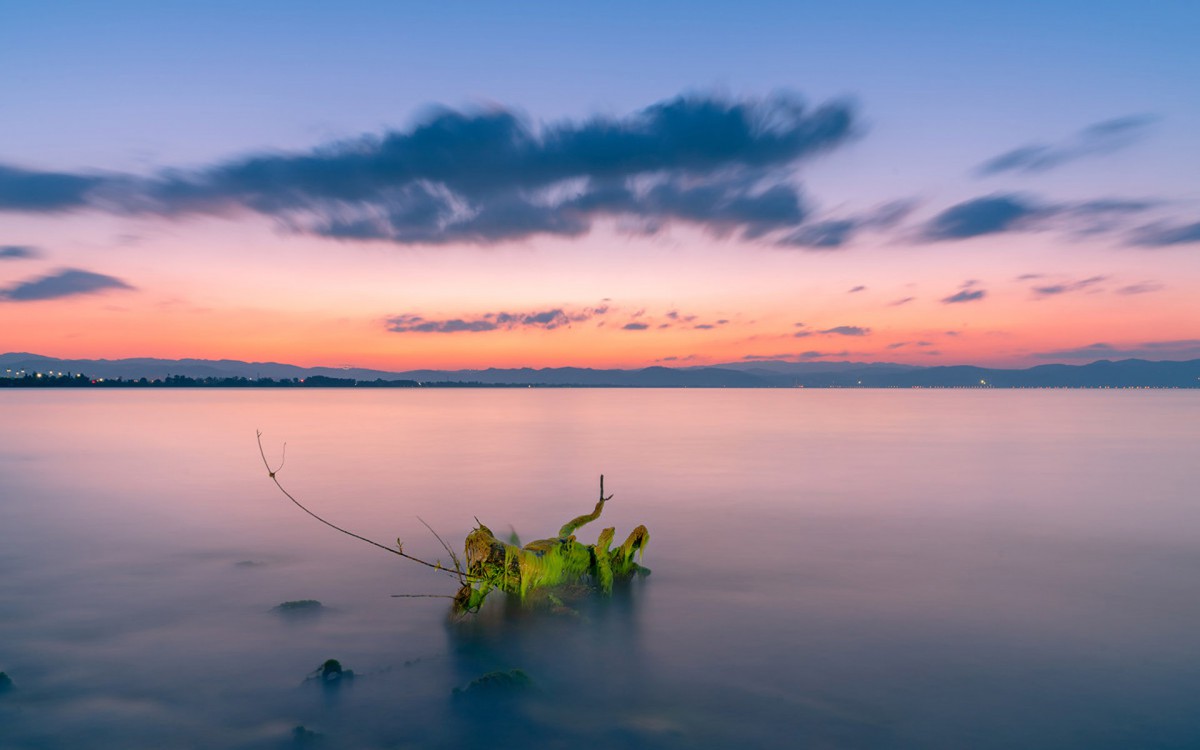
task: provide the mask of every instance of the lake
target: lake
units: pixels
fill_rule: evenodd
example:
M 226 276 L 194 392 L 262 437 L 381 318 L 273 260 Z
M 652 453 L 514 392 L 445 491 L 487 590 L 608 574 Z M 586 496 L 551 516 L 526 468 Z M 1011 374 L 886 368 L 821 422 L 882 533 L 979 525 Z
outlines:
M 623 748 L 1196 748 L 1200 732 L 1200 391 L 399 389 L 382 391 L 306 390 L 0 391 L 0 668 L 14 684 L 0 695 L 0 748 L 334 748 L 579 747 L 583 742 Z M 651 531 L 644 561 L 653 575 L 558 613 L 522 611 L 493 594 L 480 614 L 453 621 L 445 598 L 393 598 L 393 594 L 453 595 L 455 580 L 336 533 L 294 507 L 269 480 L 255 443 L 256 429 L 273 464 L 287 451 L 279 481 L 310 508 L 345 528 L 429 559 L 447 557 L 418 516 L 457 548 L 478 519 L 500 534 L 515 529 L 524 541 L 546 537 L 596 502 L 600 473 L 614 498 L 579 538 L 590 543 L 604 526 L 616 526 L 618 542 L 639 523 Z M 520 669 L 533 685 L 522 693 L 454 692 L 487 673 Z M 327 686 L 311 676 L 329 658 L 356 676 Z M 275 609 L 283 601 L 320 600 L 316 611 Z

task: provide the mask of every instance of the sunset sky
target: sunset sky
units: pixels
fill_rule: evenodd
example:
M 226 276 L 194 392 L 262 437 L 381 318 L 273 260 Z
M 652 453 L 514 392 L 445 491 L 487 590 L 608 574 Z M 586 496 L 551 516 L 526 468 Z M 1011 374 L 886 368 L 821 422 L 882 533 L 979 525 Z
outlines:
M 1110 358 L 1200 358 L 1200 8 L 1196 2 L 1043 2 L 449 3 L 165 2 L 33 3 L 0 0 L 0 349 L 69 358 L 200 357 L 401 370 L 414 368 L 693 365 L 766 359 L 1020 366 Z

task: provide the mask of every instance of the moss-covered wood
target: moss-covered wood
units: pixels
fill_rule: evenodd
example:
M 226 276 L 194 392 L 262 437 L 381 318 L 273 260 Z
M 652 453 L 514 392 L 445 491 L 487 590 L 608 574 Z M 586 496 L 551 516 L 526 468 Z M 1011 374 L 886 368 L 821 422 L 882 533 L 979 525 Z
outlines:
M 603 497 L 603 479 L 600 499 L 591 513 L 574 518 L 563 526 L 555 538 L 537 540 L 523 546 L 502 541 L 482 522 L 466 537 L 464 583 L 455 599 L 456 610 L 476 611 L 489 593 L 497 589 L 523 600 L 534 590 L 585 584 L 605 594 L 610 593 L 614 582 L 650 573 L 639 562 L 650 536 L 644 525 L 637 526 L 619 547 L 612 548 L 616 528 L 610 527 L 602 530 L 595 544 L 580 543 L 574 534 L 577 529 L 599 517 L 609 497 Z

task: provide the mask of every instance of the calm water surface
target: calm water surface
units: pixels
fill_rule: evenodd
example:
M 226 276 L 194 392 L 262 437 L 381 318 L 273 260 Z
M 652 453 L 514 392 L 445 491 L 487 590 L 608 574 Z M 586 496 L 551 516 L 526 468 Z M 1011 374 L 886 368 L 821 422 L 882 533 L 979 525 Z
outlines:
M 1196 748 L 1200 735 L 1200 392 L 1136 391 L 489 390 L 405 391 L 138 391 L 120 392 L 3 392 L 0 399 L 0 665 L 16 686 L 0 695 L 0 748 L 330 748 L 577 747 L 584 742 L 634 748 Z M 356 531 L 427 557 L 445 556 L 416 518 L 420 515 L 457 547 L 477 517 L 498 532 L 512 526 L 527 540 L 551 535 L 568 519 L 591 509 L 601 472 L 614 499 L 583 541 L 611 524 L 623 535 L 642 522 L 652 534 L 645 561 L 654 574 L 608 600 L 583 602 L 575 617 L 508 612 L 497 594 L 482 614 L 448 623 L 446 599 L 391 598 L 391 594 L 452 594 L 454 581 L 327 530 L 289 504 L 266 478 L 254 440 L 258 428 L 274 461 L 288 443 L 282 482 L 313 509 Z M 517 699 L 455 699 L 451 691 L 490 671 L 520 668 L 536 690 Z M 328 690 L 304 678 L 329 657 L 356 671 L 353 682 Z M 272 608 L 299 598 L 323 602 L 318 614 L 288 617 Z

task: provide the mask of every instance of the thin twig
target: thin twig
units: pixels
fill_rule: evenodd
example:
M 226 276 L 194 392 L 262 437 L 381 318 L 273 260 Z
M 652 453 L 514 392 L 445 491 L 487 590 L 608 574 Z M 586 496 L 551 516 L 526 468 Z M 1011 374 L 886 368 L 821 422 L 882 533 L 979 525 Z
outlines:
M 455 553 L 432 527 L 419 516 L 417 518 L 435 537 L 448 554 L 453 562 L 456 574 L 459 576 L 460 582 L 464 582 L 463 576 L 464 572 L 461 567 L 459 559 Z
M 277 477 L 277 473 L 282 467 L 282 461 L 279 467 L 273 470 L 267 460 L 261 439 L 262 435 L 261 431 L 256 431 L 258 446 L 269 477 L 283 494 L 294 504 L 313 518 L 335 530 L 386 551 L 434 569 L 455 575 L 455 572 L 447 570 L 439 564 L 434 564 L 408 554 L 399 549 L 392 548 L 342 528 L 321 517 L 306 507 L 282 486 Z M 459 573 L 460 579 L 463 574 Z
M 393 598 L 446 598 L 455 599 L 455 596 L 447 595 L 419 594 L 395 594 L 390 596 Z

